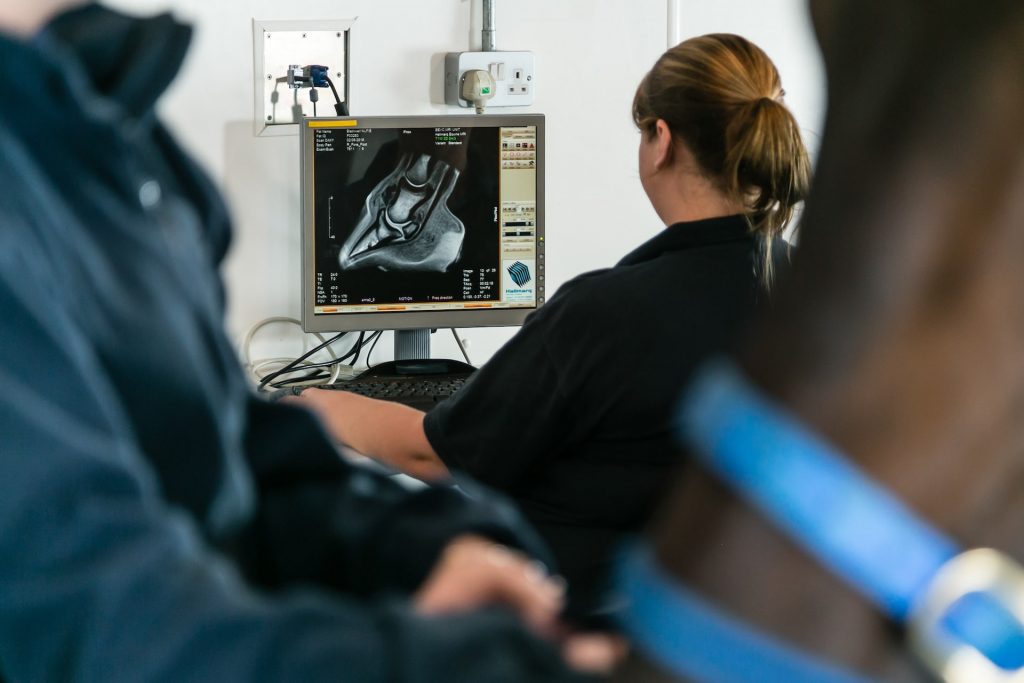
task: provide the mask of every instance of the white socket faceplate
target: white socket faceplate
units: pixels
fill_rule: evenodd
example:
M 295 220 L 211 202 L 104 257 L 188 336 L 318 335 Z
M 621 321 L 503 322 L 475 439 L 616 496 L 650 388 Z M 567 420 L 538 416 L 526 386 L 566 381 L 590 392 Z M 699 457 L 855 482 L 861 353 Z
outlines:
M 492 52 L 471 52 L 447 53 L 445 61 L 445 99 L 447 104 L 468 107 L 473 105 L 460 97 L 461 78 L 467 71 L 477 69 L 488 71 L 495 82 L 495 96 L 487 102 L 487 107 L 529 106 L 533 104 L 536 85 L 535 63 L 533 53 L 524 51 L 494 51 Z

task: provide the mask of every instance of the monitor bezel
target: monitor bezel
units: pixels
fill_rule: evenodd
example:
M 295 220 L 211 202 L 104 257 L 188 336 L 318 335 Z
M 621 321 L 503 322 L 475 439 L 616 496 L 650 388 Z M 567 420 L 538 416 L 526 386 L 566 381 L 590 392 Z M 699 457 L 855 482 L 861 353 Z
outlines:
M 362 116 L 307 118 L 300 127 L 301 204 L 302 302 L 302 326 L 306 332 L 328 332 L 517 326 L 522 324 L 527 316 L 542 306 L 545 300 L 545 135 L 543 114 L 487 114 L 481 115 Z M 537 131 L 536 164 L 537 195 L 536 230 L 537 305 L 530 307 L 491 309 L 315 314 L 313 196 L 313 159 L 312 148 L 316 123 L 352 121 L 351 128 L 535 126 Z

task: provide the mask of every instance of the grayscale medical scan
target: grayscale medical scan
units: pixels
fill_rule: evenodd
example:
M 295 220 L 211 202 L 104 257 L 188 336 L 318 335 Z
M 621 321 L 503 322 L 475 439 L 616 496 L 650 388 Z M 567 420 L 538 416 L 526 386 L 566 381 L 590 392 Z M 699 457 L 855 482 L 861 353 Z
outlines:
M 464 269 L 491 271 L 499 266 L 499 234 L 496 221 L 499 203 L 498 170 L 499 130 L 492 128 L 428 128 L 320 129 L 316 134 L 314 183 L 316 200 L 316 270 L 344 282 L 344 301 L 327 300 L 317 303 L 400 303 L 464 297 Z M 490 277 L 466 293 L 466 298 L 497 299 L 497 277 Z M 340 277 L 350 271 L 359 271 L 358 277 Z M 400 281 L 395 280 L 394 273 L 404 274 Z
M 342 246 L 339 256 L 341 270 L 376 267 L 386 271 L 399 270 L 444 272 L 460 258 L 466 227 L 449 209 L 448 200 L 459 178 L 459 170 L 445 161 L 428 155 L 407 153 L 402 156 L 395 170 L 377 185 L 367 196 L 357 224 Z
M 525 114 L 488 117 L 435 116 L 334 118 L 314 119 L 302 127 L 303 325 L 305 330 L 416 329 L 517 325 L 544 301 L 543 115 Z

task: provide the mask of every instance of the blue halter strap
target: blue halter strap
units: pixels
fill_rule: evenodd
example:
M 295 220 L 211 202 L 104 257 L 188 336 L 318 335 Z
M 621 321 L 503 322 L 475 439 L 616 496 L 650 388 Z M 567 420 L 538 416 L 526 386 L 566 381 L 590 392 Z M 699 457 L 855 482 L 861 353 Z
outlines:
M 984 573 L 996 577 L 979 581 L 963 580 L 963 567 L 979 567 L 976 556 L 962 562 L 956 543 L 927 524 L 886 491 L 872 482 L 837 451 L 755 390 L 729 361 L 716 361 L 702 368 L 686 393 L 679 418 L 680 431 L 701 462 L 824 565 L 900 624 L 926 613 L 931 623 L 921 626 L 925 650 L 939 662 L 928 662 L 945 675 L 952 659 L 981 658 L 991 681 L 1024 681 L 1024 629 L 1008 603 L 1016 600 L 1019 613 L 1024 579 L 1002 559 L 983 558 Z M 622 622 L 640 649 L 671 671 L 700 683 L 735 683 L 754 680 L 766 683 L 867 683 L 867 679 L 845 672 L 747 627 L 663 574 L 646 547 L 633 548 L 620 567 L 619 586 L 631 604 Z

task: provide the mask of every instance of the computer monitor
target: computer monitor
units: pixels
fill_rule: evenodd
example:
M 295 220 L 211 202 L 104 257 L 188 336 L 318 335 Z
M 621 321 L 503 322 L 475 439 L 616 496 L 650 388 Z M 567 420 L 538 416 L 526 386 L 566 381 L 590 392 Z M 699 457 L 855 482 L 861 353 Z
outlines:
M 544 301 L 544 116 L 537 114 L 513 115 L 320 118 L 305 120 L 301 126 L 303 257 L 302 280 L 302 322 L 306 331 L 399 330 L 518 325 Z

